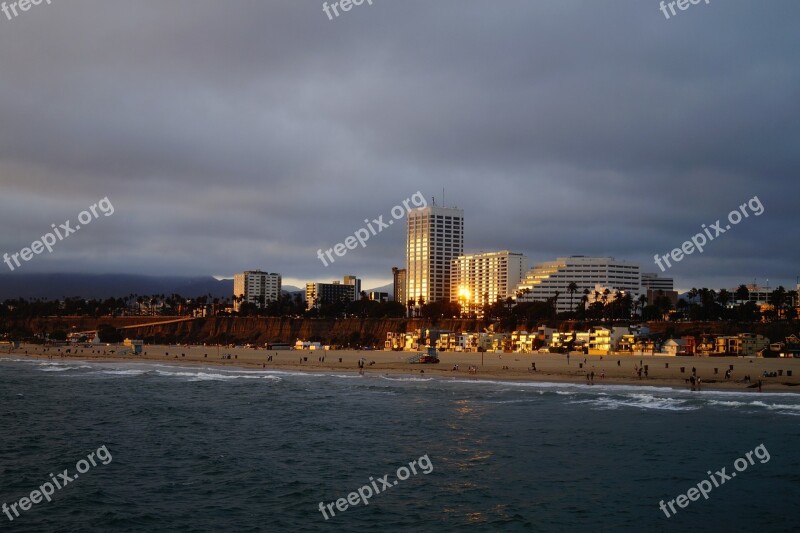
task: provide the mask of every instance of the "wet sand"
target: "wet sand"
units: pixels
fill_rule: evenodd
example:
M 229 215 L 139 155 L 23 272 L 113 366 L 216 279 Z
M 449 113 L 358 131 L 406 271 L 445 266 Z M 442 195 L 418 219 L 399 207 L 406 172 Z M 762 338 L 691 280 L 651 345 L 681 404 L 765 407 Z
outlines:
M 0 353 L 2 357 L 23 358 L 27 357 L 60 360 L 148 362 L 158 361 L 173 364 L 229 366 L 250 369 L 263 369 L 291 371 L 359 373 L 358 361 L 364 357 L 367 363 L 363 372 L 396 375 L 424 374 L 432 377 L 467 379 L 587 383 L 587 373 L 594 372 L 594 385 L 620 384 L 691 388 L 687 381 L 694 367 L 701 381 L 700 390 L 739 390 L 757 393 L 756 381 L 761 380 L 763 391 L 800 392 L 800 359 L 720 357 L 684 357 L 623 355 L 591 356 L 574 353 L 569 356 L 560 354 L 482 353 L 440 352 L 440 364 L 410 364 L 406 361 L 417 352 L 364 351 L 352 350 L 318 351 L 272 350 L 222 346 L 146 345 L 142 355 L 115 355 L 123 346 L 79 347 L 44 347 L 37 345 L 24 345 L 10 353 Z M 644 364 L 649 372 L 640 378 L 634 369 Z M 763 377 L 763 372 L 779 372 L 784 375 L 776 377 Z M 732 364 L 733 368 L 730 381 L 725 379 L 725 372 Z M 751 377 L 751 384 L 742 382 L 746 374 Z M 469 373 L 469 366 L 477 367 L 477 372 Z

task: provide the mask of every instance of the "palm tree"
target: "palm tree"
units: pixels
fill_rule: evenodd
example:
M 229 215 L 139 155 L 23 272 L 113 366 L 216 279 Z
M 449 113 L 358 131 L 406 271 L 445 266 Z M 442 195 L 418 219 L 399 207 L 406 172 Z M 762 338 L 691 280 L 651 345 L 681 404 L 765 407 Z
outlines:
M 584 321 L 586 318 L 586 313 L 588 305 L 589 297 L 591 293 L 589 289 L 584 289 L 583 294 L 581 298 L 582 306 L 583 313 L 582 313 Z
M 721 289 L 717 295 L 717 301 L 723 308 L 727 308 L 727 304 L 731 301 L 732 296 L 729 291 L 725 289 Z
M 796 307 L 798 304 L 798 291 L 796 290 L 791 290 L 787 292 L 787 296 L 790 306 Z
M 736 290 L 734 296 L 736 302 L 745 302 L 749 301 L 749 290 L 746 285 L 742 284 Z
M 407 301 L 408 315 L 409 317 L 413 317 L 413 310 L 416 304 L 416 302 L 414 298 L 412 298 Z
M 770 295 L 771 302 L 775 308 L 779 319 L 782 317 L 782 312 L 787 298 L 786 289 L 782 286 L 777 287 Z
M 602 298 L 604 309 L 605 312 L 608 313 L 608 299 L 610 294 L 610 290 L 607 288 L 605 288 L 602 294 Z
M 636 304 L 636 308 L 640 308 L 641 310 L 641 316 L 643 319 L 643 312 L 644 308 L 647 304 L 648 300 L 646 295 L 643 294 L 637 299 Z
M 571 312 L 574 312 L 573 300 L 573 296 L 578 290 L 578 285 L 573 281 L 568 284 L 567 289 L 567 290 L 570 295 L 570 308 Z

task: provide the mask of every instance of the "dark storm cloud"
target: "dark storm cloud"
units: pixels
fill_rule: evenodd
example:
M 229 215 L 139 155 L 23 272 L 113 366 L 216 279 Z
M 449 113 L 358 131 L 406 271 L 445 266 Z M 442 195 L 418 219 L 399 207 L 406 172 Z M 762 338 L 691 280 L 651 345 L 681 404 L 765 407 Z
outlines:
M 117 213 L 92 225 L 57 250 L 26 263 L 25 271 L 130 272 L 152 274 L 227 274 L 253 267 L 279 272 L 291 280 L 332 279 L 349 272 L 380 283 L 404 260 L 404 230 L 397 224 L 325 269 L 315 256 L 317 248 L 329 248 L 419 190 L 465 208 L 467 251 L 509 249 L 526 252 L 534 263 L 569 254 L 609 255 L 641 261 L 644 271 L 655 269 L 653 253 L 664 254 L 756 194 L 765 206 L 764 216 L 750 219 L 671 270 L 680 286 L 737 284 L 758 277 L 789 283 L 798 272 L 799 251 L 788 243 L 797 224 L 800 68 L 797 63 L 799 7 L 795 1 L 702 3 L 665 21 L 656 1 L 373 1 L 329 22 L 319 0 L 214 2 L 187 0 L 164 3 L 77 1 L 40 5 L 10 22 L 0 15 L 0 252 L 17 252 L 48 229 L 108 195 Z

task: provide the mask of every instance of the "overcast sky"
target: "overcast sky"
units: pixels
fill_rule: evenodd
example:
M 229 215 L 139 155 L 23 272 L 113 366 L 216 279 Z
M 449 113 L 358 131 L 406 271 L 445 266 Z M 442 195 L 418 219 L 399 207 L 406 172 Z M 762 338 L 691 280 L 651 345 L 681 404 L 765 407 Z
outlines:
M 792 285 L 800 271 L 800 248 L 797 243 L 800 197 L 800 4 L 795 0 L 700 2 L 666 20 L 656 0 L 374 0 L 329 21 L 319 0 L 236 1 L 57 0 L 34 7 L 11 20 L 0 14 L 0 253 L 16 253 L 46 232 L 107 196 L 115 209 L 12 272 L 0 262 L 0 276 L 26 272 L 79 272 L 225 276 L 255 268 L 283 273 L 285 284 L 326 281 L 351 273 L 364 278 L 364 289 L 391 281 L 391 266 L 404 266 L 404 224 L 395 224 L 326 268 L 315 254 L 336 244 L 418 191 L 464 208 L 466 252 L 509 249 L 526 253 L 532 264 L 566 255 L 611 255 L 640 262 L 644 271 L 657 271 L 652 255 L 666 253 L 756 195 L 765 212 L 748 218 L 669 270 L 678 287 L 727 287 L 749 282 Z

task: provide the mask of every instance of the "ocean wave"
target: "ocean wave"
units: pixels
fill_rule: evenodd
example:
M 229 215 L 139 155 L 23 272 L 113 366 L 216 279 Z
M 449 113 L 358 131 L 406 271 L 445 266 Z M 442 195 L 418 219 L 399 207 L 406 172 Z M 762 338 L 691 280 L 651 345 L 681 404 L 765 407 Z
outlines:
M 771 410 L 785 410 L 796 411 L 800 412 L 800 405 L 796 404 L 770 404 L 760 401 L 753 401 L 750 405 L 761 407 Z
M 769 403 L 759 400 L 754 400 L 748 402 L 744 401 L 709 400 L 708 405 L 718 405 L 726 407 L 732 407 L 736 408 L 743 407 L 751 407 L 762 408 L 770 410 L 779 410 L 796 411 L 800 412 L 800 404 Z
M 156 370 L 155 373 L 160 376 L 173 377 L 189 378 L 189 381 L 226 381 L 240 379 L 265 379 L 275 381 L 281 381 L 281 377 L 259 373 L 242 373 L 236 374 L 226 373 L 226 374 L 211 372 L 203 372 L 171 371 Z
M 599 409 L 606 410 L 614 410 L 624 407 L 628 407 L 649 410 L 688 411 L 700 410 L 700 406 L 694 405 L 688 405 L 688 400 L 679 399 L 655 396 L 647 394 L 632 394 L 624 397 L 616 397 L 604 396 L 591 399 L 569 401 L 572 404 L 587 404 L 592 405 Z
M 102 369 L 96 373 L 105 375 L 124 376 L 137 376 L 145 374 L 151 371 L 150 370 L 144 369 L 132 369 L 112 370 Z
M 432 378 L 402 377 L 404 378 L 396 377 L 380 376 L 381 379 L 389 381 L 408 382 L 427 382 L 435 380 Z

